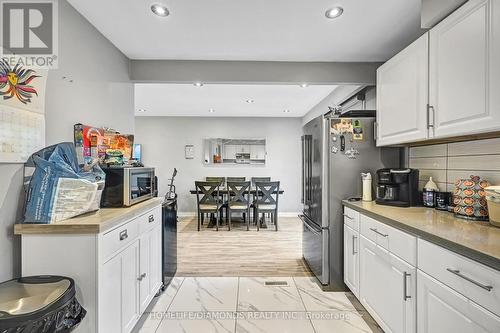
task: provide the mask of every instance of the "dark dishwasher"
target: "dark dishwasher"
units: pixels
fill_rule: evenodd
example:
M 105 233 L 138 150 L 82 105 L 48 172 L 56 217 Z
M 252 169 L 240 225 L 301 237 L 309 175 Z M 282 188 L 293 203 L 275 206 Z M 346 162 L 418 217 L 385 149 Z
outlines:
M 162 263 L 163 291 L 169 285 L 177 270 L 177 196 L 175 192 L 175 186 L 172 184 L 177 173 L 175 168 L 170 182 L 169 189 L 162 204 Z

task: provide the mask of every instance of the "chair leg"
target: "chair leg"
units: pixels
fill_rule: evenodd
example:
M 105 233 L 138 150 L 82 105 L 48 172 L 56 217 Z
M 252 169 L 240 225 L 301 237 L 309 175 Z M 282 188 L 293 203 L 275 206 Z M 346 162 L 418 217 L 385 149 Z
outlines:
M 255 218 L 256 219 L 257 231 L 261 230 L 260 229 L 259 213 L 257 209 L 256 211 Z
M 218 210 L 217 213 L 213 214 L 215 215 L 216 223 L 216 231 L 218 231 L 219 227 L 219 215 L 220 217 L 219 213 L 220 214 Z
M 248 213 L 247 213 L 248 215 L 246 220 L 245 218 L 247 226 L 247 231 L 249 231 L 250 217 L 250 208 L 248 208 Z
M 228 207 L 228 212 L 226 216 L 227 216 L 228 220 L 228 231 L 232 230 L 231 229 L 231 212 L 229 208 Z
M 278 231 L 278 213 L 277 209 L 274 213 L 274 217 L 275 231 Z
M 199 211 L 197 215 L 198 223 L 198 228 L 197 226 L 198 233 L 200 230 L 200 224 L 202 220 L 202 216 L 200 218 L 200 212 Z M 203 213 L 201 213 L 201 215 L 203 215 Z

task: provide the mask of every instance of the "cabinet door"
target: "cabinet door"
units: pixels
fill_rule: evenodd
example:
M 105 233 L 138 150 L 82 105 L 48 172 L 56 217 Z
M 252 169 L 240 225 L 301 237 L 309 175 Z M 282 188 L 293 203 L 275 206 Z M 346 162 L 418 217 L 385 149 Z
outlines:
M 458 332 L 469 333 L 487 333 L 500 332 L 500 318 L 491 313 L 435 279 L 419 270 L 418 273 L 418 314 L 417 325 L 419 333 L 431 333 L 435 332 L 446 333 L 454 333 Z
M 359 298 L 359 233 L 350 228 L 346 225 L 344 225 L 344 281 L 345 283 L 353 293 L 357 297 Z
M 234 145 L 225 145 L 224 148 L 224 158 L 227 159 L 235 159 L 236 153 L 236 146 Z
M 377 69 L 377 146 L 396 144 L 428 139 L 427 116 L 428 88 L 428 35 L 427 33 Z
M 139 240 L 140 246 L 140 270 L 138 280 L 139 278 L 139 288 L 140 310 L 142 313 L 146 309 L 150 301 L 150 286 L 151 274 L 150 276 L 152 265 L 151 259 L 152 247 L 152 234 L 150 231 L 141 235 Z
M 250 159 L 254 160 L 259 159 L 258 154 L 258 145 L 251 145 L 250 148 Z
M 500 2 L 496 0 L 470 0 L 431 30 L 430 35 L 430 90 L 429 103 L 434 110 L 434 137 L 448 137 L 500 130 L 500 80 Z
M 361 240 L 360 257 L 360 301 L 375 319 L 385 332 L 404 332 L 408 333 L 416 331 L 416 302 L 415 298 L 416 286 L 416 269 L 413 267 L 363 236 L 360 236 Z
M 152 298 L 159 290 L 163 282 L 162 275 L 162 227 L 163 226 L 159 225 L 151 230 L 150 265 L 150 294 Z
M 121 273 L 122 289 L 121 293 L 122 295 L 121 307 L 122 311 L 122 332 L 130 332 L 136 323 L 140 316 L 139 303 L 139 284 L 138 280 L 139 276 L 139 241 L 137 240 L 129 246 L 121 253 L 122 261 L 122 269 Z
M 99 307 L 98 322 L 99 332 L 121 332 L 122 323 L 121 322 L 122 287 L 122 255 L 117 255 L 102 265 L 99 274 Z

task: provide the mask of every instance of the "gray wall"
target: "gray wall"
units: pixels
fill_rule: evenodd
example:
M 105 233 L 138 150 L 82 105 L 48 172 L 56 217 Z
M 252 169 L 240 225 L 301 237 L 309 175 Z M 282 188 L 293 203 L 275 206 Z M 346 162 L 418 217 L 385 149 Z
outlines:
M 111 126 L 124 132 L 132 132 L 134 128 L 133 99 L 133 87 L 129 80 L 129 60 L 119 51 L 65 1 L 60 0 L 59 5 L 59 69 L 50 71 L 47 83 L 46 102 L 46 145 L 73 140 L 72 128 L 74 123 L 81 122 L 90 124 Z M 22 205 L 20 198 L 22 187 L 22 164 L 0 164 L 0 282 L 19 275 L 20 241 L 13 234 L 13 224 L 18 220 L 21 213 Z M 63 80 L 63 75 L 68 78 Z M 71 78 L 74 82 L 70 83 Z
M 301 207 L 300 201 L 301 187 L 301 118 L 224 118 L 192 117 L 136 117 L 136 143 L 143 143 L 143 160 L 145 165 L 156 167 L 159 180 L 159 191 L 162 196 L 167 190 L 168 180 L 175 166 L 179 171 L 175 182 L 179 196 L 179 212 L 184 213 L 192 213 L 196 211 L 196 201 L 194 195 L 189 194 L 189 190 L 194 188 L 194 181 L 203 179 L 207 176 L 270 176 L 273 180 L 281 180 L 281 185 L 285 192 L 280 198 L 280 211 L 288 213 L 299 212 Z M 255 137 L 266 138 L 267 161 L 265 166 L 246 166 L 242 165 L 228 166 L 205 166 L 202 162 L 203 157 L 202 144 L 203 139 L 211 137 L 244 138 Z M 184 148 L 185 144 L 195 144 L 195 158 L 190 160 L 184 159 Z

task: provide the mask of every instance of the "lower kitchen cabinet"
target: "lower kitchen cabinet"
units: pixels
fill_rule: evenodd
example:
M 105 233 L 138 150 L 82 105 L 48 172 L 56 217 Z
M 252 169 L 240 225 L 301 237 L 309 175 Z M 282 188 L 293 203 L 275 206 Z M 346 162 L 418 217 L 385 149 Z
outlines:
M 417 325 L 419 333 L 431 333 L 435 332 L 444 333 L 454 333 L 458 332 L 469 333 L 487 333 L 500 332 L 500 318 L 470 300 L 447 286 L 418 269 L 417 286 L 418 294 Z
M 79 228 L 84 228 L 98 220 L 97 226 L 108 224 L 113 225 L 100 232 L 80 232 L 77 227 L 69 233 L 60 233 L 22 234 L 22 274 L 26 276 L 31 275 L 61 275 L 73 278 L 76 285 L 76 297 L 87 312 L 86 317 L 74 332 L 109 333 L 130 333 L 142 314 L 162 285 L 161 200 L 151 199 L 150 201 L 138 204 L 134 207 L 119 209 L 104 209 L 87 217 L 81 217 L 82 223 Z
M 415 322 L 416 314 L 416 301 L 415 297 L 416 289 L 416 268 L 400 259 L 393 254 L 361 235 L 360 244 L 360 257 L 359 288 L 360 300 L 362 304 L 375 319 L 385 332 L 404 332 L 408 333 L 417 331 Z
M 359 232 L 352 229 L 346 225 L 344 225 L 344 282 L 349 288 L 356 297 L 359 297 Z

